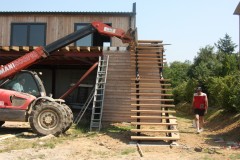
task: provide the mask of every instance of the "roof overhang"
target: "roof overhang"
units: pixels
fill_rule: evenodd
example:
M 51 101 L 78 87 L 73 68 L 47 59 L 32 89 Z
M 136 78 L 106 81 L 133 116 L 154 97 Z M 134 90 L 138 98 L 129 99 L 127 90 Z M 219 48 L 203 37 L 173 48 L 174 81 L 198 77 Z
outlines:
M 240 15 L 240 1 L 239 3 L 235 10 L 233 14 L 236 15 Z
M 93 64 L 98 61 L 98 57 L 103 55 L 103 47 L 84 47 L 66 46 L 57 51 L 53 53 L 48 57 L 39 61 L 38 61 L 37 65 L 49 65 L 53 66 L 60 65 L 69 66 L 73 65 L 84 66 L 88 66 Z M 0 46 L 0 65 L 4 65 L 24 55 L 25 54 L 30 52 L 37 48 L 36 46 Z

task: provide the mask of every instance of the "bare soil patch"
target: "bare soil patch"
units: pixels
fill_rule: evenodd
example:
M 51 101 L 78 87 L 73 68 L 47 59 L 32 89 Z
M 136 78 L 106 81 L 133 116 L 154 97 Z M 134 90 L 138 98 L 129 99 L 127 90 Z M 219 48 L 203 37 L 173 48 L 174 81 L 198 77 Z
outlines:
M 230 159 L 235 160 L 240 159 L 240 149 L 235 148 L 232 146 L 235 142 L 240 143 L 240 124 L 239 115 L 224 118 L 224 116 L 219 114 L 211 114 L 206 121 L 205 131 L 200 134 L 196 134 L 196 130 L 192 126 L 192 119 L 180 116 L 178 119 L 178 128 L 180 131 L 180 140 L 177 142 L 178 146 L 171 147 L 168 145 L 140 145 L 142 151 L 144 156 L 142 158 L 140 155 L 135 144 L 130 144 L 130 137 L 132 134 L 129 130 L 131 127 L 129 123 L 114 124 L 108 127 L 99 133 L 86 133 L 73 127 L 68 131 L 66 135 L 58 137 L 46 137 L 42 138 L 32 133 L 28 123 L 6 123 L 3 128 L 0 129 L 0 138 L 8 134 L 21 132 L 25 132 L 25 134 L 21 136 L 0 141 L 0 160 L 36 160 L 44 159 L 57 160 L 82 160 L 121 159 L 136 160 L 161 159 L 172 160 L 181 159 L 188 160 L 197 159 L 201 160 L 224 159 Z M 218 140 L 223 142 L 217 142 Z

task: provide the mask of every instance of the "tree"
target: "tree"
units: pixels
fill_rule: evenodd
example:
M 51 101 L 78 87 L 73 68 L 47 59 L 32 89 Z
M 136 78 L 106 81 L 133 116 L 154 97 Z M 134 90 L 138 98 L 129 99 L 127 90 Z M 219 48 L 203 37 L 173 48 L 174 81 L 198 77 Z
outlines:
M 188 74 L 189 77 L 193 79 L 197 79 L 198 80 L 200 84 L 205 83 L 206 79 L 211 76 L 219 76 L 219 75 L 221 72 L 222 68 L 222 64 L 217 60 L 216 55 L 214 52 L 214 47 L 209 45 L 208 45 L 203 48 L 200 48 L 197 57 L 195 57 L 193 65 L 190 68 Z
M 217 46 L 218 52 L 226 53 L 224 54 L 230 54 L 234 53 L 235 49 L 237 46 L 236 44 L 232 42 L 231 37 L 226 33 L 224 37 L 225 38 L 223 38 L 217 41 L 219 42 L 215 43 L 216 48 Z
M 222 40 L 220 37 L 220 40 L 214 45 L 216 46 L 218 50 L 216 56 L 217 54 L 217 59 L 222 65 L 222 67 L 221 76 L 225 76 L 235 72 L 238 70 L 238 57 L 236 53 L 234 53 L 235 49 L 237 46 L 236 44 L 232 42 L 231 37 L 227 34 L 225 34 L 225 36 Z
M 191 67 L 191 63 L 192 62 L 188 61 L 183 62 L 175 61 L 171 63 L 170 62 L 170 66 L 166 68 L 164 68 L 164 73 L 163 71 L 164 75 L 163 74 L 164 78 L 171 79 L 171 83 L 173 87 L 175 87 L 182 83 L 183 83 L 183 82 L 188 80 L 187 72 L 188 72 L 190 65 Z

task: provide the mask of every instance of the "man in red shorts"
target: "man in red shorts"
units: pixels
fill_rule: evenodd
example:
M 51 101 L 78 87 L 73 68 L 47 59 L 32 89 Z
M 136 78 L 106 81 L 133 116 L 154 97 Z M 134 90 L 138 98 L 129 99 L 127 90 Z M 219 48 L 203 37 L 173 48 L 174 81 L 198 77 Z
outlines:
M 194 111 L 195 117 L 195 122 L 197 130 L 197 133 L 199 133 L 203 131 L 204 115 L 206 112 L 207 114 L 208 104 L 208 99 L 206 94 L 202 92 L 202 88 L 201 87 L 197 87 L 196 92 L 195 94 L 194 92 L 192 106 Z

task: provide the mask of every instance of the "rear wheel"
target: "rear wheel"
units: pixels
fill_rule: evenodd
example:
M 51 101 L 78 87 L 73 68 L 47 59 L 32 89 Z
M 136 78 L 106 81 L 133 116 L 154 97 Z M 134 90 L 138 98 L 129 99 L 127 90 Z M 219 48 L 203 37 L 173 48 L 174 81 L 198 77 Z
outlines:
M 62 105 L 64 108 L 66 112 L 67 116 L 66 120 L 67 122 L 65 123 L 67 123 L 66 127 L 63 131 L 63 133 L 67 131 L 71 126 L 73 122 L 73 115 L 72 110 L 69 108 L 70 107 L 65 104 L 62 104 Z
M 0 127 L 6 122 L 4 121 L 0 121 Z
M 40 135 L 47 135 L 52 134 L 56 136 L 57 136 L 63 132 L 63 131 L 66 127 L 66 113 L 65 109 L 55 102 L 46 102 L 34 107 L 35 108 L 31 113 L 29 119 L 30 125 L 34 132 Z

